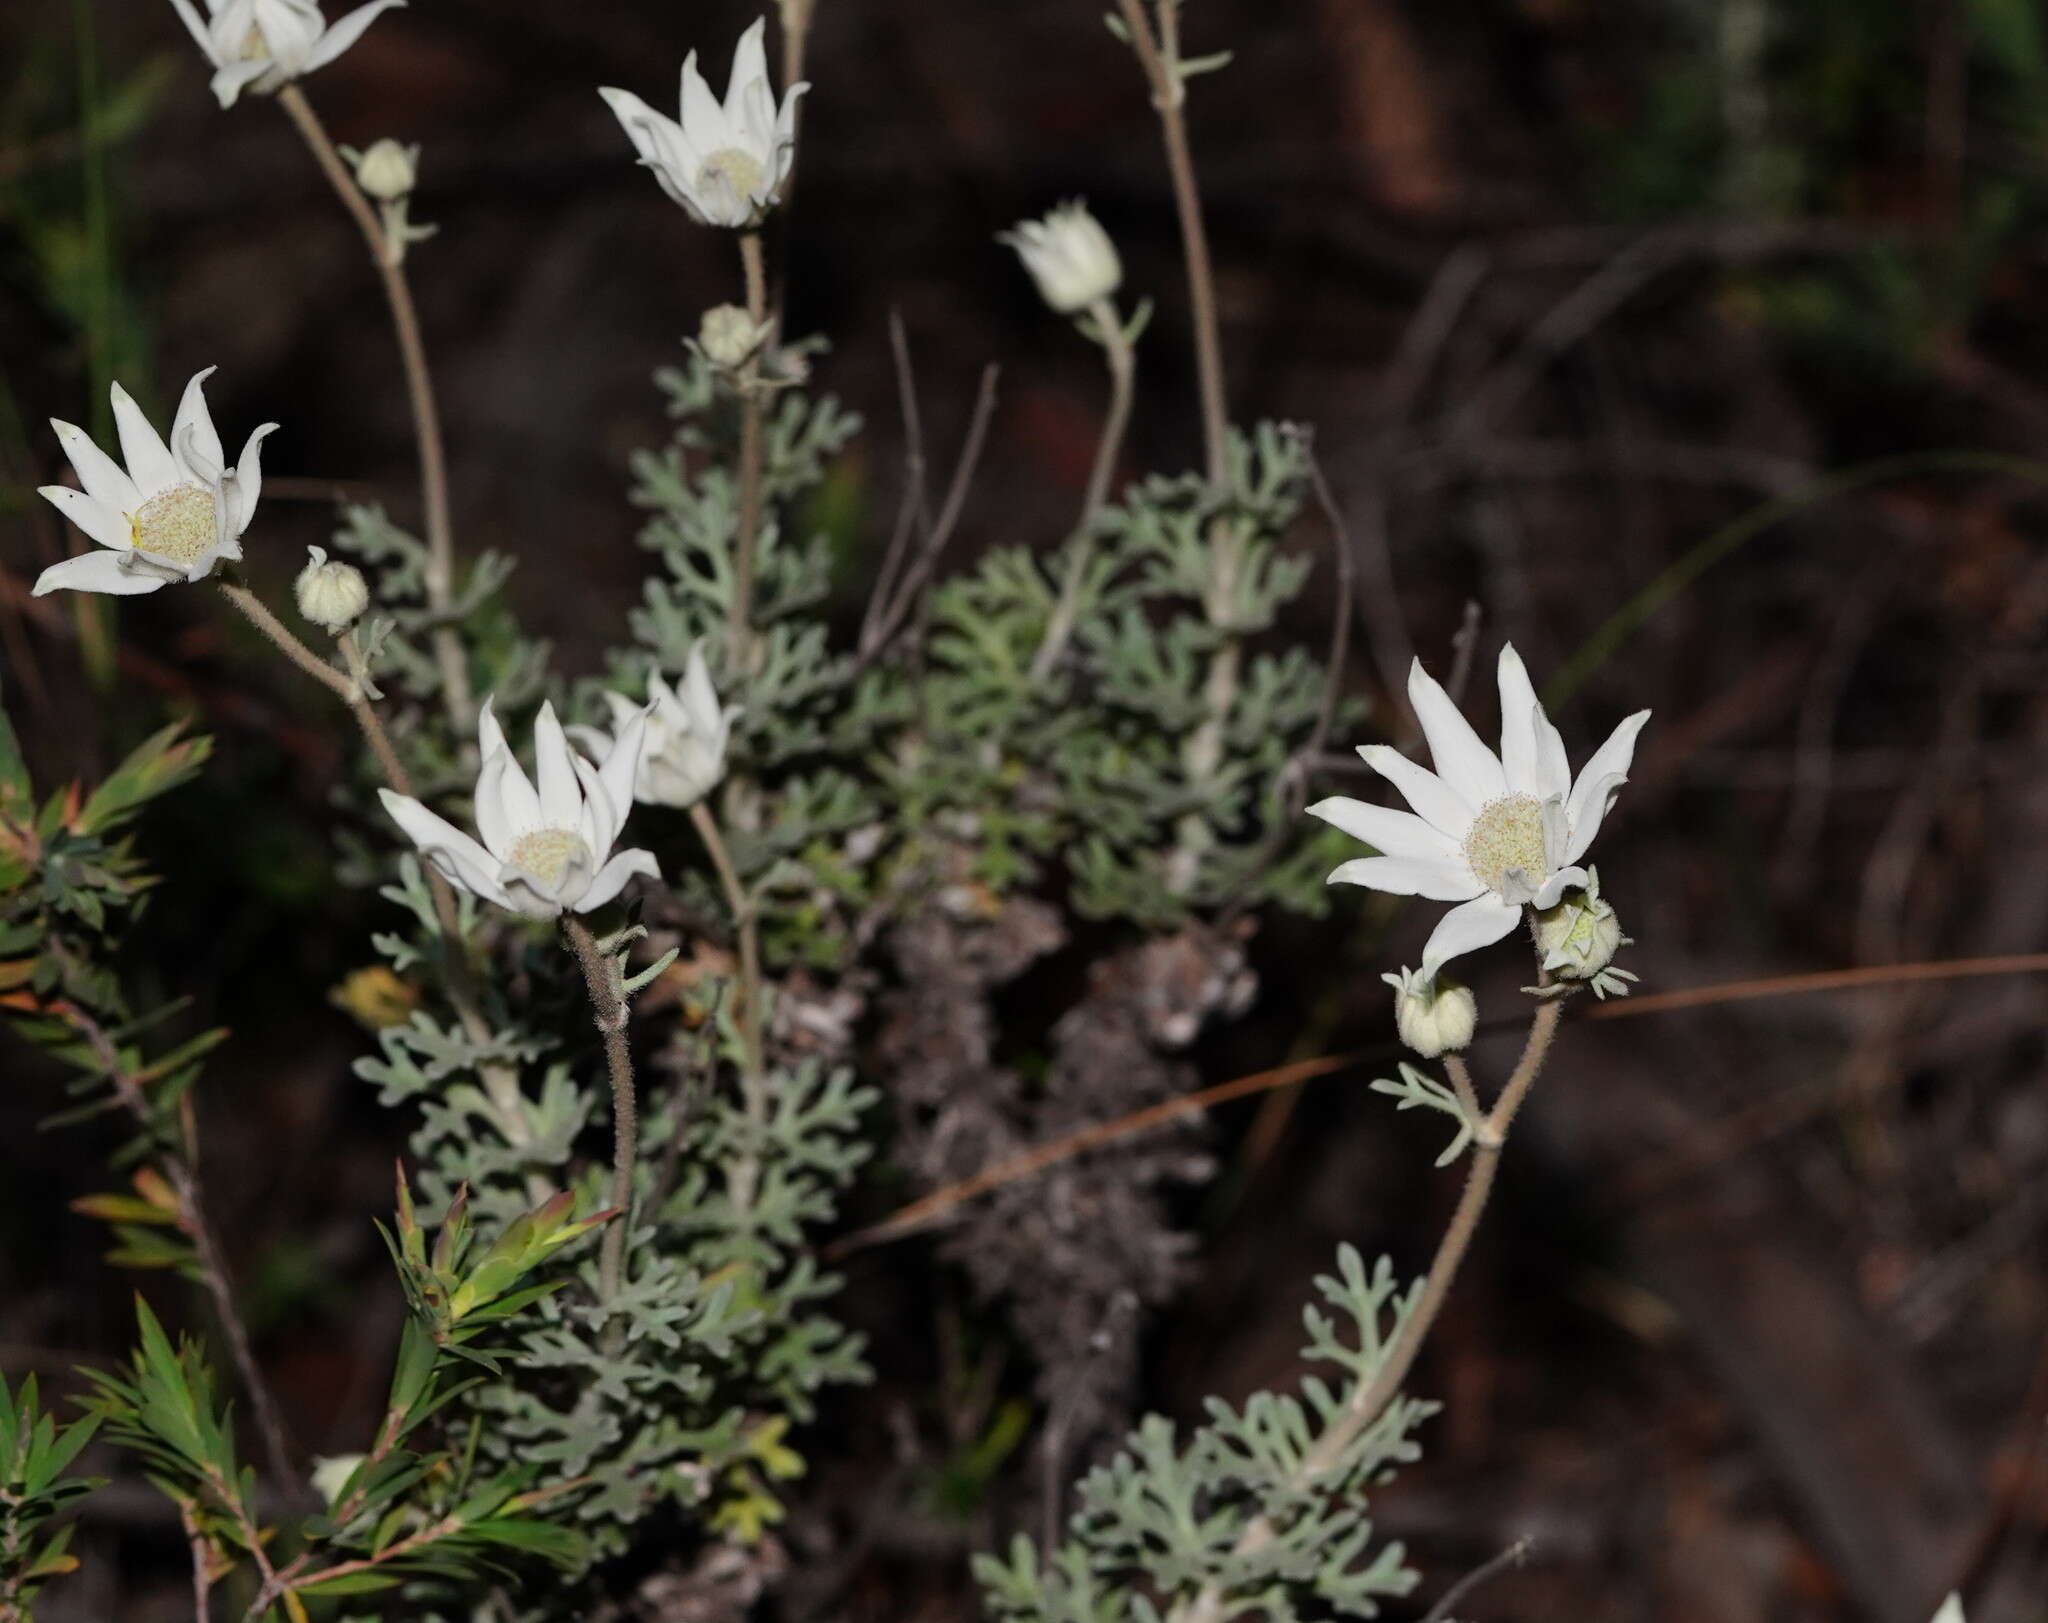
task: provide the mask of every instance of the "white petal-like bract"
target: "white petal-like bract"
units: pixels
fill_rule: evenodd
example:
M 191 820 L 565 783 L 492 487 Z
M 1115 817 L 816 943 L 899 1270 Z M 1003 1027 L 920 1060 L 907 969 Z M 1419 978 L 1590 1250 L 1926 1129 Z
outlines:
M 1330 881 L 1460 903 L 1440 920 L 1425 950 L 1418 978 L 1428 983 L 1448 959 L 1484 947 L 1510 933 L 1526 908 L 1549 909 L 1589 879 L 1580 862 L 1628 775 L 1637 736 L 1650 715 L 1646 710 L 1626 718 L 1573 780 L 1559 733 L 1547 716 L 1518 654 L 1508 645 L 1498 659 L 1502 735 L 1498 754 L 1483 741 L 1440 685 L 1415 662 L 1407 690 L 1431 753 L 1433 772 L 1385 745 L 1361 748 L 1361 757 L 1402 794 L 1411 813 L 1336 796 L 1309 807 L 1307 811 L 1371 846 L 1380 854 L 1344 862 L 1329 875 Z
M 260 444 L 278 425 L 262 424 L 246 442 L 238 468 L 229 469 L 203 393 L 211 367 L 195 375 L 184 390 L 168 445 L 118 381 L 109 392 L 124 465 L 115 462 L 76 425 L 52 419 L 52 426 L 81 487 L 46 486 L 39 492 L 104 551 L 73 558 L 44 570 L 34 589 L 36 596 L 61 588 L 131 596 L 154 591 L 165 585 L 203 579 L 222 561 L 241 558 L 240 538 L 252 520 L 260 487 Z
M 693 645 L 686 659 L 684 677 L 672 689 L 657 672 L 649 675 L 647 704 L 643 707 L 614 692 L 605 695 L 617 724 L 645 716 L 646 741 L 636 773 L 624 778 L 615 796 L 622 806 L 631 800 L 685 810 L 706 796 L 723 777 L 732 724 L 741 712 L 738 706 L 721 706 L 700 645 Z M 584 727 L 574 730 L 595 751 L 609 750 L 612 740 L 600 728 Z
M 612 851 L 624 822 L 624 809 L 613 805 L 604 779 L 635 772 L 645 740 L 644 712 L 625 723 L 597 766 L 574 753 L 550 705 L 544 703 L 534 729 L 537 786 L 516 760 L 488 699 L 479 716 L 480 769 L 472 804 L 480 841 L 414 799 L 386 790 L 379 791 L 386 810 L 427 859 L 450 882 L 493 904 L 529 917 L 556 917 L 565 912 L 587 913 L 612 901 L 633 874 L 659 877 L 655 858 L 644 850 Z
M 666 193 L 701 224 L 750 231 L 776 206 L 794 163 L 797 105 L 808 86 L 802 82 L 789 88 L 778 109 L 767 68 L 764 17 L 747 29 L 736 50 L 725 99 L 720 103 L 698 69 L 695 51 L 686 58 L 682 73 L 679 119 L 670 119 L 627 90 L 604 86 L 599 92 L 619 120 L 642 163 L 651 169 Z
M 382 12 L 405 4 L 405 0 L 372 0 L 329 24 L 315 0 L 205 0 L 208 16 L 201 18 L 195 0 L 171 0 L 189 33 L 216 70 L 211 84 L 221 108 L 231 107 L 245 88 L 266 94 L 333 61 L 359 39 L 369 24 Z
M 1054 208 L 1041 220 L 1023 221 L 997 239 L 1015 249 L 1046 303 L 1059 314 L 1073 314 L 1115 294 L 1122 281 L 1122 263 L 1113 242 L 1082 201 L 1074 200 Z

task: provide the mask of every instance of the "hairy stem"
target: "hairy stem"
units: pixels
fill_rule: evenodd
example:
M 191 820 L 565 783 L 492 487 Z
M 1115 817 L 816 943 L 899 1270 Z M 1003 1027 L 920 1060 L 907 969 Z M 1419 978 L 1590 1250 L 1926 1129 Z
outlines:
M 765 1045 L 764 992 L 757 911 L 744 889 L 715 820 L 704 800 L 690 807 L 690 815 L 708 851 L 733 916 L 740 952 L 742 1061 L 741 1080 L 745 1113 L 756 1138 L 767 1128 L 768 1093 Z M 742 1209 L 751 1208 L 758 1178 L 758 1159 L 751 1145 L 735 1167 L 733 1186 L 734 1204 Z
M 1095 525 L 1107 500 L 1131 416 L 1135 382 L 1135 352 L 1119 313 L 1106 297 L 1093 303 L 1087 314 L 1104 347 L 1112 383 L 1110 403 L 1072 543 L 1068 567 L 1058 599 L 1029 671 L 1032 681 L 1041 681 L 1056 666 L 1072 635 L 1087 571 L 1093 555 Z
M 613 1105 L 614 1132 L 613 1171 L 609 1202 L 620 1214 L 605 1228 L 600 1264 L 600 1297 L 610 1302 L 622 1283 L 627 1239 L 632 1226 L 632 1198 L 638 1150 L 638 1122 L 633 1073 L 627 1034 L 629 1010 L 617 980 L 615 966 L 600 948 L 582 919 L 574 913 L 562 914 L 562 931 L 582 970 L 597 1027 L 603 1036 Z
M 1193 324 L 1208 479 L 1212 487 L 1220 489 L 1227 479 L 1227 400 L 1212 262 L 1185 118 L 1186 88 L 1180 72 L 1178 0 L 1157 0 L 1158 26 L 1156 33 L 1141 0 L 1119 0 L 1122 20 L 1151 87 L 1154 105 L 1159 116 L 1183 242 Z
M 474 702 L 466 657 L 458 631 L 446 621 L 453 604 L 454 548 L 442 425 L 417 313 L 403 263 L 403 244 L 393 241 L 345 165 L 313 107 L 296 84 L 286 84 L 276 98 L 302 136 L 320 168 L 361 231 L 379 275 L 400 349 L 418 452 L 427 548 L 424 582 L 429 610 L 437 621 L 431 639 L 449 718 L 460 733 L 474 724 Z
M 1299 1491 L 1338 1465 L 1361 1434 L 1374 1423 L 1398 1393 L 1445 1302 L 1488 1204 L 1509 1130 L 1545 1062 L 1558 1027 L 1564 1000 L 1555 997 L 1539 1002 L 1518 1064 L 1474 1138 L 1472 1157 L 1459 1203 L 1439 1244 L 1418 1299 L 1370 1382 L 1360 1387 L 1342 1412 L 1305 1456 L 1290 1488 Z M 1220 1623 L 1225 1599 L 1217 1585 L 1209 1584 L 1171 1614 L 1171 1623 Z M 1273 1542 L 1279 1529 L 1262 1513 L 1250 1520 L 1232 1552 L 1240 1558 L 1258 1554 Z
M 735 670 L 744 673 L 751 668 L 752 610 L 763 502 L 766 394 L 760 386 L 760 358 L 758 350 L 744 365 L 738 379 L 742 409 L 739 478 L 739 505 L 735 543 L 733 590 L 728 612 L 728 641 Z M 766 320 L 767 298 L 762 242 L 758 231 L 746 231 L 739 236 L 749 318 L 758 325 Z

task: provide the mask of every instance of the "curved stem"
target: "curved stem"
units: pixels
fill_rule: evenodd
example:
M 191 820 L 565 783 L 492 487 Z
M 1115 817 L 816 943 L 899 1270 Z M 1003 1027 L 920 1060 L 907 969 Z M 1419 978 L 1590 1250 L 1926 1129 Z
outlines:
M 437 401 L 417 313 L 403 265 L 403 245 L 393 241 L 345 165 L 317 114 L 296 83 L 285 85 L 276 98 L 299 131 L 329 183 L 360 229 L 379 274 L 401 352 L 418 451 L 427 551 L 424 579 L 428 608 L 437 621 L 431 638 L 450 720 L 460 732 L 474 724 L 474 701 L 465 653 L 457 630 L 445 621 L 453 605 L 454 549 L 443 435 Z
M 1159 27 L 1156 35 L 1141 0 L 1119 0 L 1123 23 L 1152 88 L 1154 105 L 1159 115 L 1183 242 L 1193 323 L 1208 478 L 1212 488 L 1222 488 L 1227 479 L 1227 399 L 1212 262 L 1185 118 L 1186 88 L 1180 72 L 1178 0 L 1157 0 Z
M 1299 1490 L 1339 1464 L 1358 1437 L 1373 1424 L 1398 1393 L 1445 1302 L 1487 1206 L 1509 1129 L 1546 1061 L 1562 1013 L 1563 999 L 1554 997 L 1539 1003 L 1516 1068 L 1476 1134 L 1465 1186 L 1433 1260 L 1419 1296 L 1370 1382 L 1360 1387 L 1342 1413 L 1304 1457 L 1290 1487 Z M 1172 1623 L 1220 1623 L 1223 1592 L 1212 1583 L 1171 1614 Z M 1255 1555 L 1272 1543 L 1278 1532 L 1272 1520 L 1262 1513 L 1249 1522 L 1232 1550 L 1239 1557 Z
M 615 968 L 578 915 L 564 912 L 561 919 L 563 933 L 582 970 L 597 1027 L 603 1036 L 613 1105 L 614 1135 L 613 1173 L 608 1203 L 621 1214 L 605 1227 L 600 1264 L 600 1298 L 605 1301 L 613 1299 L 622 1283 L 627 1240 L 632 1226 L 632 1198 L 638 1150 L 638 1117 L 627 1031 L 629 1010 L 617 981 Z
M 1096 301 L 1087 312 L 1105 350 L 1112 383 L 1110 403 L 1091 473 L 1059 597 L 1029 671 L 1033 682 L 1042 680 L 1055 667 L 1071 637 L 1094 548 L 1094 528 L 1107 499 L 1132 412 L 1135 381 L 1135 351 L 1116 307 L 1107 298 Z
M 762 519 L 766 396 L 759 383 L 759 351 L 745 363 L 738 380 L 742 410 L 737 527 L 735 536 L 733 589 L 728 611 L 728 641 L 735 669 L 743 674 L 751 665 L 752 610 L 756 573 L 756 556 Z M 766 280 L 760 233 L 748 230 L 739 236 L 749 316 L 757 326 L 766 320 Z
M 716 822 L 704 801 L 690 807 L 690 815 L 708 851 L 731 910 L 740 949 L 742 1064 L 742 1090 L 747 1119 L 756 1136 L 767 1128 L 768 1096 L 763 1002 L 764 992 L 757 911 L 744 889 Z M 751 1144 L 734 1168 L 733 1197 L 736 1207 L 751 1208 L 759 1167 Z

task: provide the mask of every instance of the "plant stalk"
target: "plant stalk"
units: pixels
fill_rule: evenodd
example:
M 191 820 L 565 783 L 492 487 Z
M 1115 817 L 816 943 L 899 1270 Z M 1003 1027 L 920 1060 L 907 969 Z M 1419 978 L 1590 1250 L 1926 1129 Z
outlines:
M 600 1298 L 608 1302 L 616 1295 L 623 1281 L 625 1250 L 633 1219 L 632 1204 L 638 1149 L 638 1121 L 633 1072 L 627 1032 L 630 1011 L 618 984 L 616 969 L 578 914 L 566 912 L 561 917 L 562 931 L 582 970 L 596 1025 L 603 1036 L 613 1105 L 614 1136 L 613 1173 L 608 1203 L 620 1213 L 605 1229 L 600 1261 Z
M 1122 20 L 1151 87 L 1154 105 L 1159 117 L 1183 243 L 1193 324 L 1208 481 L 1218 491 L 1227 482 L 1227 398 L 1212 261 L 1185 118 L 1186 88 L 1180 70 L 1178 0 L 1157 0 L 1158 26 L 1156 33 L 1141 0 L 1119 0 Z
M 752 612 L 763 504 L 766 394 L 760 386 L 760 355 L 758 351 L 744 363 L 738 378 L 742 416 L 739 474 L 739 506 L 735 539 L 733 588 L 728 614 L 728 641 L 735 671 L 744 674 L 752 668 Z M 746 231 L 739 236 L 748 314 L 756 326 L 766 321 L 767 297 L 762 241 L 758 231 Z
M 1340 1463 L 1351 1446 L 1396 1397 L 1441 1309 L 1478 1228 L 1494 1186 L 1507 1134 L 1546 1060 L 1561 1018 L 1563 999 L 1554 997 L 1539 1002 L 1518 1064 L 1475 1136 L 1465 1186 L 1429 1269 L 1420 1296 L 1371 1381 L 1360 1388 L 1345 1409 L 1303 1459 L 1290 1487 L 1298 1492 Z M 1174 1609 L 1169 1623 L 1221 1623 L 1223 1593 L 1213 1584 L 1204 1586 L 1189 1604 Z M 1278 1529 L 1262 1513 L 1249 1522 L 1232 1550 L 1239 1558 L 1255 1555 L 1272 1544 Z
M 733 915 L 740 951 L 742 1063 L 741 1075 L 743 1102 L 748 1122 L 756 1138 L 766 1130 L 769 1106 L 765 1046 L 764 990 L 757 911 L 746 893 L 715 820 L 704 800 L 690 807 L 691 818 L 705 844 Z M 735 1205 L 743 1209 L 751 1208 L 758 1178 L 758 1156 L 751 1145 L 735 1167 L 732 1192 Z
M 296 83 L 284 85 L 276 98 L 300 133 L 322 171 L 362 233 L 382 284 L 401 354 L 417 444 L 427 548 L 424 582 L 428 607 L 436 622 L 431 639 L 449 719 L 459 734 L 474 726 L 475 707 L 465 652 L 458 631 L 447 619 L 453 607 L 454 547 L 443 430 L 417 312 L 403 264 L 404 245 L 393 241 L 347 168 L 317 114 Z
M 1108 298 L 1093 302 L 1087 317 L 1101 337 L 1111 377 L 1111 398 L 1079 518 L 1072 539 L 1069 563 L 1057 602 L 1029 671 L 1032 682 L 1042 681 L 1058 663 L 1073 632 L 1088 568 L 1093 559 L 1095 527 L 1107 499 L 1131 416 L 1135 387 L 1135 350 L 1118 311 Z

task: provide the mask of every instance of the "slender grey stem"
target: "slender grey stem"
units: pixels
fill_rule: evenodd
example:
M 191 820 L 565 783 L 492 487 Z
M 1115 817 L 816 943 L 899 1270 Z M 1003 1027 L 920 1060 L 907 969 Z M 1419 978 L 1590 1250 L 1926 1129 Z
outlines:
M 1228 409 L 1212 261 L 1185 119 L 1186 88 L 1180 70 L 1177 0 L 1157 0 L 1158 26 L 1156 34 L 1140 0 L 1119 0 L 1122 19 L 1149 82 L 1160 121 L 1182 237 L 1193 322 L 1208 479 L 1212 487 L 1220 490 L 1226 482 Z
M 566 912 L 560 917 L 563 933 L 582 970 L 595 1022 L 603 1037 L 613 1106 L 614 1133 L 613 1172 L 608 1202 L 620 1214 L 606 1225 L 600 1258 L 600 1298 L 609 1303 L 623 1282 L 626 1243 L 633 1224 L 633 1189 L 638 1150 L 638 1121 L 634 1078 L 627 1033 L 629 1010 L 619 986 L 615 966 L 600 948 L 580 916 Z M 608 1340 L 618 1326 L 607 1328 Z
M 1304 1458 L 1291 1486 L 1303 1488 L 1339 1464 L 1352 1445 L 1397 1395 L 1446 1300 L 1486 1208 L 1510 1127 L 1544 1065 L 1557 1030 L 1564 1000 L 1553 997 L 1538 1003 L 1520 1060 L 1475 1136 L 1465 1187 L 1427 1275 L 1420 1296 L 1370 1382 L 1364 1384 Z M 1224 1596 L 1212 1583 L 1171 1614 L 1171 1623 L 1220 1623 Z M 1278 1530 L 1263 1512 L 1249 1522 L 1232 1550 L 1239 1557 L 1253 1556 L 1271 1545 Z
M 760 387 L 758 351 L 743 367 L 739 379 L 742 412 L 739 476 L 739 507 L 734 547 L 734 583 L 728 610 L 728 642 L 735 671 L 747 673 L 752 661 L 752 615 L 763 504 L 766 392 Z M 765 271 L 761 238 L 757 231 L 746 231 L 739 236 L 749 318 L 758 326 L 765 321 L 767 305 Z
M 1106 502 L 1131 416 L 1135 389 L 1135 352 L 1120 315 L 1106 297 L 1092 304 L 1087 315 L 1105 350 L 1112 381 L 1111 400 L 1094 461 L 1080 517 L 1072 537 L 1068 563 L 1060 594 L 1030 669 L 1031 680 L 1042 681 L 1057 664 L 1073 632 L 1085 579 L 1093 556 L 1095 527 Z
M 742 1063 L 741 1074 L 743 1102 L 749 1125 L 757 1136 L 766 1129 L 769 1106 L 765 1047 L 764 988 L 757 911 L 745 890 L 717 824 L 706 803 L 701 800 L 690 808 L 690 815 L 706 847 L 731 910 L 740 951 Z M 734 1167 L 733 1202 L 742 1209 L 751 1208 L 758 1178 L 758 1160 L 752 1145 Z

